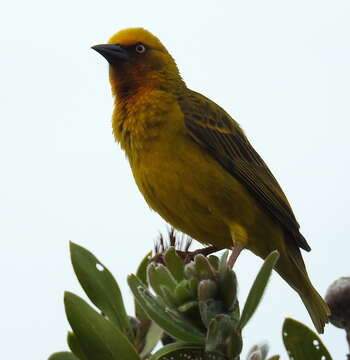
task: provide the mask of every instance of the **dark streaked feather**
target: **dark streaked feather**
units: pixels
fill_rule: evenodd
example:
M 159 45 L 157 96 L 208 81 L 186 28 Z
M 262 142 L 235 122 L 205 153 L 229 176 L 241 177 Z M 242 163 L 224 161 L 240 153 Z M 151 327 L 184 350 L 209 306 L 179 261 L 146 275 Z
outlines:
M 308 251 L 311 250 L 305 239 L 299 231 L 299 226 L 288 201 L 277 181 L 272 174 L 265 163 L 251 145 L 237 123 L 221 108 L 210 100 L 198 93 L 189 90 L 185 97 L 180 97 L 179 102 L 182 112 L 184 113 L 186 126 L 191 136 L 202 146 L 232 175 L 239 179 L 249 190 L 264 209 L 269 212 L 272 217 L 280 223 L 296 242 L 298 246 Z

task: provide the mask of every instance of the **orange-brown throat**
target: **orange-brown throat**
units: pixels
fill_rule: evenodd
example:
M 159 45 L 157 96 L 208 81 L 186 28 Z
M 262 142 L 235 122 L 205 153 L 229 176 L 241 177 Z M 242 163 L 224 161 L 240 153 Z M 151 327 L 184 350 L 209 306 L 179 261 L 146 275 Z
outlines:
M 160 134 L 162 124 L 167 121 L 168 116 L 165 116 L 169 107 L 173 106 L 179 94 L 183 93 L 185 85 L 180 76 L 161 71 L 145 71 L 142 77 L 142 71 L 130 71 L 127 76 L 116 68 L 110 67 L 110 79 L 113 93 L 115 97 L 115 106 L 113 114 L 113 132 L 117 141 L 118 141 L 129 157 L 130 161 L 135 160 L 139 150 L 146 151 L 150 145 Z
M 117 101 L 121 101 L 140 93 L 155 90 L 161 90 L 175 94 L 179 92 L 186 86 L 178 72 L 170 71 L 172 69 L 164 69 L 157 71 L 149 71 L 146 65 L 139 64 L 136 69 L 128 69 L 126 65 L 124 68 L 110 67 L 109 76 L 113 94 L 116 98 Z

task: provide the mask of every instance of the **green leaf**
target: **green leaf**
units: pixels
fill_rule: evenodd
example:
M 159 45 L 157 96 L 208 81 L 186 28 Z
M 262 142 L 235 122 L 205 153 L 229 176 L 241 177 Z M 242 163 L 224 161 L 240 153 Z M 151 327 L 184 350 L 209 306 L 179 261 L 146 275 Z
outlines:
M 176 300 L 177 303 L 181 304 L 188 301 L 195 300 L 197 297 L 198 280 L 196 279 L 193 279 L 189 280 L 184 280 L 179 283 L 176 287 L 175 289 L 174 296 Z
M 85 355 L 81 346 L 76 336 L 73 332 L 68 332 L 67 338 L 67 342 L 70 349 L 75 356 L 81 360 L 88 360 L 88 359 Z
M 222 255 L 219 261 L 218 270 L 219 268 L 219 273 L 221 273 L 225 271 L 228 266 L 227 264 L 228 254 L 229 256 L 229 252 L 227 249 Z
M 158 295 L 162 295 L 161 287 L 163 286 L 168 288 L 169 290 L 174 291 L 177 285 L 177 283 L 171 273 L 164 265 L 151 263 L 148 267 L 147 270 L 148 278 L 149 282 L 153 289 Z
M 66 292 L 64 298 L 66 315 L 69 322 L 85 355 L 87 356 L 88 360 L 141 360 L 134 347 L 120 329 L 90 307 L 84 300 L 72 293 Z
M 199 301 L 205 301 L 203 300 L 213 299 L 217 298 L 218 292 L 218 287 L 215 281 L 213 280 L 207 279 L 205 280 L 201 280 L 199 283 L 197 291 L 198 295 L 197 296 Z
M 138 267 L 136 274 L 137 277 L 143 282 L 146 287 L 148 286 L 147 275 L 147 267 L 151 260 L 152 254 L 151 250 L 142 260 Z M 142 322 L 140 323 L 147 324 L 147 322 L 149 327 L 151 323 L 151 322 L 149 318 L 148 318 L 146 314 L 135 300 L 134 299 L 135 316 Z
M 230 269 L 227 267 L 225 270 L 219 273 L 220 292 L 220 296 L 224 301 L 225 306 L 227 311 L 230 312 L 232 311 L 235 303 L 236 303 L 237 299 L 237 281 L 235 273 Z
M 197 344 L 185 343 L 180 342 L 176 342 L 165 346 L 150 357 L 150 360 L 170 360 L 168 359 L 177 360 L 189 359 L 194 360 L 202 360 L 204 356 L 204 347 Z M 216 358 L 211 358 L 214 360 Z
M 238 325 L 240 317 L 240 308 L 238 300 L 237 300 L 233 307 L 233 309 L 230 313 L 231 318 L 237 328 L 238 328 Z
M 311 330 L 303 324 L 291 318 L 287 318 L 284 322 L 282 332 L 283 340 L 285 347 L 288 352 L 290 359 L 296 359 L 319 360 L 332 360 L 331 356 L 319 337 Z
M 228 340 L 228 346 L 227 344 L 228 349 L 227 352 L 229 359 L 233 358 L 234 359 L 239 359 L 239 354 L 240 354 L 242 350 L 243 344 L 242 336 L 240 330 L 236 328 L 233 328 L 232 332 Z
M 280 358 L 280 356 L 279 355 L 275 355 L 271 357 L 266 360 L 279 360 Z
M 214 255 L 210 255 L 208 258 L 209 262 L 213 268 L 217 271 L 219 270 L 219 259 L 218 257 Z
M 223 305 L 222 301 L 218 300 L 210 299 L 206 299 L 208 300 L 199 301 L 199 310 L 201 319 L 203 323 L 207 328 L 209 324 L 211 322 L 212 318 L 219 314 L 223 314 Z
M 187 263 L 184 268 L 184 278 L 187 279 L 191 279 L 196 278 L 196 269 L 195 264 L 192 260 L 191 262 Z
M 233 330 L 231 319 L 228 315 L 221 314 L 215 316 L 210 322 L 208 327 L 207 338 L 205 347 L 206 351 L 211 352 L 219 352 L 225 354 L 227 341 L 229 337 Z
M 151 353 L 151 352 L 157 344 L 161 338 L 163 334 L 163 330 L 156 324 L 152 322 L 147 333 L 145 341 L 145 345 L 141 353 L 141 358 L 143 358 Z
M 136 274 L 136 275 L 144 284 L 144 285 L 148 286 L 147 277 L 147 267 L 150 262 L 152 256 L 152 252 L 150 250 L 142 260 L 138 267 Z
M 266 287 L 272 271 L 279 257 L 279 254 L 277 250 L 275 250 L 268 255 L 263 264 L 250 290 L 240 318 L 239 327 L 241 330 L 246 325 L 256 310 L 258 306 Z
M 70 245 L 71 259 L 74 270 L 81 285 L 91 301 L 117 326 L 125 333 L 131 333 L 131 327 L 124 305 L 121 293 L 117 282 L 109 271 L 93 254 L 86 249 L 71 242 Z
M 138 278 L 134 275 L 129 275 L 128 282 L 130 288 L 136 300 L 149 317 L 159 326 L 165 331 L 175 338 L 181 340 L 203 344 L 205 341 L 204 335 L 196 328 L 189 323 L 186 319 L 180 320 L 171 315 L 170 309 L 166 308 L 163 302 L 151 295 Z
M 69 352 L 57 352 L 53 354 L 47 359 L 50 360 L 80 360 L 73 354 Z
M 160 297 L 161 295 L 162 300 L 168 305 L 173 308 L 176 308 L 179 303 L 177 299 L 175 298 L 174 294 L 168 287 L 162 286 L 160 288 L 161 292 Z
M 195 256 L 194 261 L 196 272 L 196 276 L 199 280 L 208 279 L 214 279 L 215 277 L 215 271 L 210 264 L 208 260 L 204 255 L 200 254 L 199 254 Z
M 210 321 L 208 329 L 206 344 L 205 348 L 207 352 L 220 354 L 225 355 L 227 359 L 236 359 L 240 357 L 238 356 L 241 352 L 243 344 L 241 334 L 239 330 L 235 328 L 231 318 L 227 315 L 220 314 L 215 317 Z
M 184 264 L 183 260 L 179 257 L 174 247 L 169 247 L 164 254 L 164 260 L 165 264 L 175 279 L 179 282 L 184 279 Z
M 196 308 L 198 309 L 198 302 L 196 301 L 189 301 L 191 302 L 187 302 L 178 307 L 177 310 L 181 313 L 186 313 Z

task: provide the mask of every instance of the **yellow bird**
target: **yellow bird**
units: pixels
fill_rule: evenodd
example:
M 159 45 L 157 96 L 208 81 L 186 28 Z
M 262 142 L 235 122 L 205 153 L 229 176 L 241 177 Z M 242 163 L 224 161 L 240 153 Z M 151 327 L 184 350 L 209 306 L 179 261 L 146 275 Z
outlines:
M 127 155 L 136 183 L 150 207 L 176 228 L 202 243 L 212 245 L 207 252 L 224 248 L 232 248 L 231 265 L 244 247 L 264 259 L 271 251 L 277 249 L 281 255 L 275 269 L 299 294 L 307 309 L 318 332 L 322 333 L 330 313 L 326 304 L 311 284 L 299 248 L 310 251 L 310 247 L 299 230 L 299 226 L 288 201 L 278 183 L 265 163 L 251 145 L 237 122 L 217 104 L 204 96 L 187 88 L 172 57 L 159 39 L 143 28 L 129 28 L 121 31 L 112 36 L 107 44 L 93 46 L 109 63 L 109 77 L 115 101 L 112 124 L 115 137 Z

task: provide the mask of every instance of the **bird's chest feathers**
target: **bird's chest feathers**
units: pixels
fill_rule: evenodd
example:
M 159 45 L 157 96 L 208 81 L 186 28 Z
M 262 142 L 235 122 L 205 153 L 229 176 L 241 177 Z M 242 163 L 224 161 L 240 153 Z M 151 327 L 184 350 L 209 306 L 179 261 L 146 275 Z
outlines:
M 162 134 L 166 133 L 165 128 L 172 126 L 172 122 L 176 121 L 179 116 L 179 112 L 175 97 L 173 95 L 160 91 L 153 90 L 140 92 L 126 99 L 117 99 L 113 115 L 113 131 L 116 139 L 125 151 L 131 163 L 135 161 L 140 161 L 141 156 L 153 150 Z

